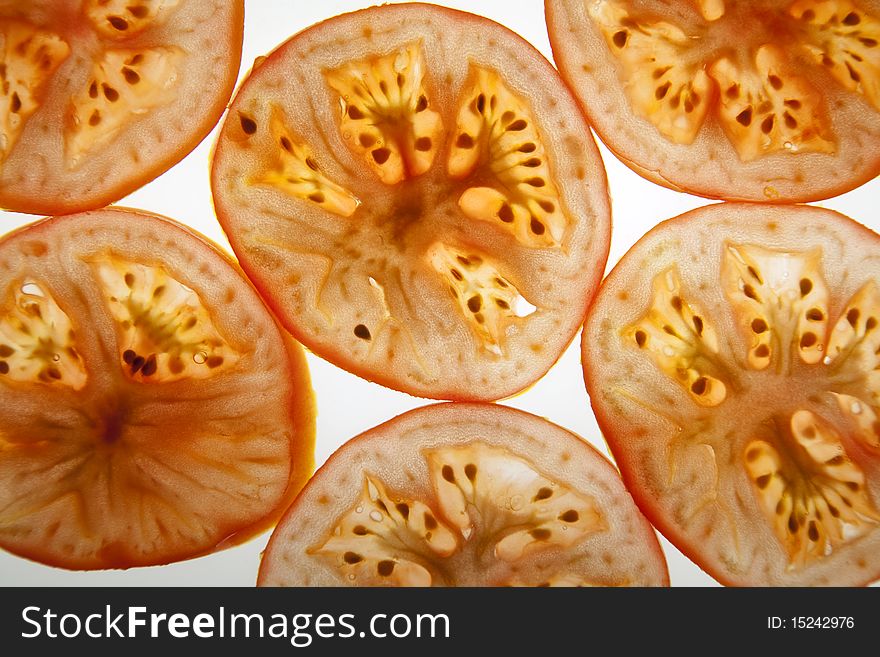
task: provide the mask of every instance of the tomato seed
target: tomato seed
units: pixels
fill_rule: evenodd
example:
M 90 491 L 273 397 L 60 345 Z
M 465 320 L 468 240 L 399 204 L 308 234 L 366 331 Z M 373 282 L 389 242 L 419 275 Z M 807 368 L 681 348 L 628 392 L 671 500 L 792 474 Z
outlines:
M 539 501 L 547 499 L 552 496 L 553 492 L 550 488 L 542 487 L 537 492 L 532 501 Z
M 123 31 L 127 30 L 129 26 L 128 22 L 123 18 L 119 16 L 110 16 L 107 20 L 116 30 Z
M 148 14 L 149 10 L 146 6 L 141 6 L 137 5 L 135 6 L 130 6 L 126 7 L 127 11 L 135 17 L 141 19 L 145 18 Z
M 248 135 L 252 135 L 256 133 L 257 129 L 257 125 L 255 121 L 249 117 L 239 113 L 240 123 L 243 131 Z
M 472 137 L 465 133 L 461 133 L 456 140 L 456 144 L 457 148 L 470 149 L 474 147 L 474 141 Z
M 559 519 L 567 523 L 573 523 L 578 521 L 579 515 L 577 511 L 573 509 L 569 509 L 559 516 Z
M 343 557 L 344 561 L 348 564 L 357 564 L 363 560 L 362 556 L 353 552 L 349 551 L 344 553 Z

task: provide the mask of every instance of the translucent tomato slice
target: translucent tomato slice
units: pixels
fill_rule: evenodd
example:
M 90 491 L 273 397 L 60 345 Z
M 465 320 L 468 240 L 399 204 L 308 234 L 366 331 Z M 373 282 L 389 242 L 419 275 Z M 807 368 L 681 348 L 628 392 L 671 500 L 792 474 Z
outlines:
M 628 165 L 648 179 L 671 188 L 713 198 L 772 202 L 816 200 L 840 194 L 869 181 L 880 171 L 880 33 L 880 3 L 872 0 L 685 0 L 659 3 L 640 0 L 545 0 L 552 50 L 562 75 L 578 95 L 601 139 Z
M 12 234 L 0 242 L 0 547 L 47 564 L 78 569 L 117 568 L 165 563 L 202 554 L 249 537 L 274 521 L 311 473 L 314 419 L 308 374 L 301 349 L 288 339 L 235 266 L 202 238 L 170 221 L 136 211 L 106 210 L 46 220 Z
M 33 0 L 3 4 L 0 8 L 0 206 L 16 211 L 46 214 L 60 214 L 101 207 L 119 199 L 158 176 L 189 153 L 215 125 L 230 98 L 240 64 L 243 32 L 243 0 L 82 0 Z
M 637 243 L 609 275 L 590 313 L 583 336 L 584 373 L 593 408 L 627 484 L 644 513 L 677 546 L 722 583 L 741 585 L 860 585 L 880 578 L 880 327 L 880 237 L 842 215 L 821 208 L 722 204 L 699 209 L 659 225 Z
M 501 406 L 457 403 L 424 407 L 398 417 L 349 441 L 318 471 L 275 530 L 260 566 L 259 585 L 273 586 L 668 586 L 667 566 L 652 529 L 639 512 L 611 464 L 580 438 L 536 416 Z
M 217 214 L 242 265 L 293 334 L 316 353 L 360 376 L 415 395 L 454 399 L 495 399 L 513 394 L 537 380 L 553 364 L 574 335 L 604 268 L 610 229 L 607 190 L 601 160 L 578 107 L 551 66 L 534 49 L 503 27 L 475 16 L 428 5 L 394 5 L 338 16 L 300 33 L 258 62 L 235 98 L 219 138 L 211 173 Z

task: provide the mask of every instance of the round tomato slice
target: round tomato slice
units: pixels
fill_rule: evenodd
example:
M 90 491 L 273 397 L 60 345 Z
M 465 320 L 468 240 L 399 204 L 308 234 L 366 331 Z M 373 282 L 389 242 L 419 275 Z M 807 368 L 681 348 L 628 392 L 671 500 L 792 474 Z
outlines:
M 240 64 L 243 33 L 243 0 L 30 0 L 1 4 L 0 19 L 0 206 L 21 212 L 59 214 L 98 208 L 117 200 L 155 178 L 189 153 L 216 124 L 232 93 Z
M 880 237 L 836 212 L 810 207 L 772 207 L 749 204 L 720 204 L 698 209 L 657 226 L 628 252 L 606 280 L 586 323 L 582 344 L 586 382 L 597 418 L 630 490 L 646 515 L 670 540 L 720 582 L 737 585 L 860 585 L 880 577 L 880 320 Z
M 273 523 L 311 474 L 314 422 L 310 385 L 302 350 L 283 333 L 251 287 L 230 261 L 199 236 L 169 221 L 135 211 L 107 210 L 46 220 L 8 236 L 0 244 L 0 547 L 50 565 L 79 569 L 118 568 L 166 563 L 202 554 L 244 540 Z
M 600 137 L 626 164 L 648 179 L 671 188 L 712 198 L 758 201 L 811 201 L 847 192 L 880 173 L 880 1 L 863 0 L 681 0 L 660 3 L 639 0 L 545 0 L 553 53 L 562 75 L 576 91 Z
M 421 4 L 384 6 L 335 17 L 296 35 L 256 65 L 236 96 L 221 132 L 213 163 L 212 182 L 217 214 L 241 263 L 290 331 L 317 354 L 360 376 L 415 395 L 455 400 L 496 399 L 519 391 L 544 375 L 573 337 L 602 275 L 608 250 L 610 224 L 607 188 L 601 161 L 581 112 L 550 64 L 521 38 L 486 18 Z
M 353 439 L 337 451 L 313 477 L 273 533 L 261 564 L 258 585 L 270 586 L 668 586 L 667 566 L 652 528 L 637 509 L 612 465 L 580 437 L 533 415 L 496 405 L 453 403 L 424 407 L 400 416 Z

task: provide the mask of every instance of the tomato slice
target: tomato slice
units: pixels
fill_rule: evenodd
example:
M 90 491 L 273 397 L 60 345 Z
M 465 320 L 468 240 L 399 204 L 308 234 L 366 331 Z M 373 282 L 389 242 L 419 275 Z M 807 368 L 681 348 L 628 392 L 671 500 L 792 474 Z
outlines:
M 262 560 L 259 586 L 655 586 L 668 585 L 667 567 L 653 530 L 639 512 L 612 465 L 581 438 L 536 416 L 497 405 L 456 403 L 430 406 L 406 413 L 349 441 L 316 473 L 275 530 Z
M 597 418 L 630 490 L 646 515 L 671 541 L 720 582 L 738 585 L 860 585 L 880 578 L 880 393 L 877 376 L 880 356 L 880 237 L 844 216 L 820 208 L 722 204 L 696 210 L 657 226 L 628 252 L 606 280 L 587 321 L 582 344 L 586 382 Z
M 454 399 L 495 399 L 513 394 L 538 379 L 555 362 L 576 331 L 602 274 L 608 249 L 610 222 L 606 183 L 600 157 L 580 111 L 551 66 L 535 50 L 511 32 L 485 18 L 422 4 L 385 6 L 335 17 L 295 36 L 258 63 L 238 92 L 220 135 L 213 162 L 212 184 L 218 216 L 242 265 L 293 335 L 321 356 L 365 378 L 419 396 Z
M 231 95 L 240 64 L 243 33 L 243 0 L 86 0 L 74 3 L 64 0 L 33 0 L 2 4 L 0 16 L 0 206 L 16 211 L 46 214 L 60 214 L 101 207 L 125 196 L 177 163 L 205 137 L 218 120 Z
M 638 0 L 546 0 L 545 4 L 553 52 L 562 75 L 575 90 L 602 140 L 629 166 L 648 179 L 671 188 L 713 198 L 758 201 L 810 201 L 837 195 L 867 182 L 880 172 L 880 44 L 880 3 L 873 0 L 687 0 L 660 3 Z
M 118 568 L 166 563 L 194 556 L 246 539 L 273 522 L 308 478 L 313 464 L 314 418 L 308 374 L 301 349 L 287 338 L 248 283 L 230 261 L 198 235 L 164 219 L 134 211 L 107 210 L 42 221 L 0 241 L 0 547 L 46 564 L 77 569 Z

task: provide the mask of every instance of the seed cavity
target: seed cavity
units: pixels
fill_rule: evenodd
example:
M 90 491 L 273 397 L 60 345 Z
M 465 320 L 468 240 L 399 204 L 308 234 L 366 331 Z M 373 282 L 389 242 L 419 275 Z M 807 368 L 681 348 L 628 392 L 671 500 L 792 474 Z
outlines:
M 536 308 L 522 297 L 514 285 L 499 273 L 497 265 L 480 256 L 462 251 L 438 242 L 428 250 L 428 260 L 433 269 L 444 279 L 464 319 L 478 339 L 480 347 L 497 355 L 502 355 L 508 327 L 514 326 L 523 318 L 535 312 Z
M 877 57 L 872 51 L 880 37 L 880 20 L 875 16 L 861 13 L 851 0 L 836 0 L 832 2 L 820 2 L 816 0 L 797 0 L 788 9 L 791 16 L 801 19 L 805 25 L 806 54 L 828 70 L 840 85 L 849 90 L 863 95 L 874 108 L 880 110 L 880 87 L 877 83 Z
M 66 42 L 54 33 L 37 29 L 33 25 L 11 20 L 0 23 L 0 165 L 7 158 L 15 146 L 28 121 L 41 104 L 46 88 L 55 72 L 71 51 Z
M 758 370 L 767 368 L 773 357 L 773 347 L 778 343 L 786 354 L 788 345 L 796 345 L 800 359 L 809 364 L 816 364 L 824 357 L 824 347 L 818 337 L 824 333 L 827 314 L 828 291 L 821 277 L 821 251 L 797 252 L 772 250 L 757 246 L 728 243 L 722 267 L 722 281 L 725 294 L 739 317 L 749 344 L 749 366 Z
M 89 81 L 72 99 L 72 120 L 65 134 L 65 151 L 68 168 L 78 167 L 86 154 L 107 145 L 119 136 L 131 123 L 131 117 L 142 115 L 169 104 L 176 99 L 180 68 L 184 57 L 183 51 L 176 47 L 157 47 L 140 50 L 108 49 L 93 65 Z
M 741 160 L 748 162 L 768 153 L 809 151 L 820 152 L 834 152 L 835 145 L 819 92 L 793 69 L 784 51 L 776 44 L 766 44 L 758 47 L 751 66 L 724 56 L 709 66 L 709 74 L 726 93 L 720 95 L 720 104 L 717 109 L 720 122 Z
M 361 202 L 350 192 L 334 182 L 321 169 L 306 141 L 288 128 L 286 117 L 280 107 L 273 106 L 270 112 L 269 131 L 273 144 L 281 145 L 276 157 L 271 160 L 272 166 L 255 179 L 255 183 L 271 186 L 287 195 L 310 203 L 336 215 L 344 217 L 352 217 Z M 248 129 L 242 124 L 246 134 Z
M 203 379 L 235 366 L 240 356 L 220 334 L 196 292 L 171 276 L 163 267 L 138 264 L 113 256 L 105 256 L 91 262 L 117 328 L 118 343 L 122 345 L 121 358 L 124 373 L 140 382 L 167 382 L 185 378 Z
M 652 284 L 653 294 L 652 305 L 642 318 L 621 331 L 626 344 L 633 345 L 652 359 L 657 367 L 686 391 L 692 400 L 701 406 L 717 406 L 725 400 L 727 387 L 715 373 L 722 371 L 718 362 L 719 343 L 716 331 L 703 318 L 703 313 L 689 302 L 677 270 L 672 268 L 656 276 Z
M 537 129 L 531 108 L 526 101 L 511 90 L 496 72 L 472 64 L 468 82 L 460 100 L 454 135 L 450 140 L 447 167 L 450 178 L 465 180 L 479 169 L 481 181 L 485 186 L 467 188 L 459 199 L 458 206 L 466 216 L 474 220 L 492 222 L 514 235 L 521 244 L 531 247 L 552 247 L 561 245 L 569 220 L 562 208 L 541 136 Z
M 394 185 L 405 179 L 416 177 L 426 172 L 434 161 L 443 129 L 441 115 L 431 109 L 424 81 L 426 67 L 421 43 L 415 42 L 387 55 L 348 62 L 341 67 L 324 73 L 325 82 L 337 95 L 342 111 L 339 124 L 339 130 L 347 144 L 355 153 L 361 155 L 368 166 L 386 185 Z
M 628 99 L 636 113 L 648 121 L 666 138 L 677 144 L 691 144 L 703 125 L 710 104 L 705 100 L 712 97 L 712 83 L 700 63 L 690 53 L 694 40 L 680 28 L 668 21 L 641 20 L 632 16 L 623 2 L 599 0 L 587 4 L 587 10 L 605 38 L 610 51 L 621 68 L 620 77 L 627 81 L 624 86 Z
M 76 330 L 69 317 L 55 300 L 48 287 L 42 281 L 26 280 L 18 282 L 8 289 L 6 298 L 0 306 L 0 372 L 5 378 L 15 381 L 48 385 L 57 385 L 79 390 L 86 386 L 87 376 L 84 362 L 78 351 Z
M 850 382 L 845 390 L 833 390 L 841 410 L 848 417 L 851 429 L 856 438 L 871 448 L 880 448 L 880 437 L 876 403 L 877 387 L 876 373 L 880 366 L 880 332 L 876 332 L 877 322 L 875 314 L 880 311 L 880 289 L 874 278 L 869 278 L 848 301 L 830 331 L 826 357 L 823 362 L 835 376 Z M 862 399 L 858 395 L 854 390 L 863 391 Z
M 429 449 L 424 452 L 441 513 L 459 533 L 464 540 L 472 540 L 476 529 L 496 538 L 495 557 L 513 563 L 534 552 L 554 547 L 565 548 L 581 540 L 584 536 L 604 530 L 607 526 L 594 500 L 542 474 L 530 463 L 506 449 L 476 441 L 466 445 Z M 479 526 L 474 515 L 492 523 L 491 527 Z M 484 474 L 476 480 L 476 467 Z
M 746 471 L 754 484 L 757 501 L 787 554 L 791 568 L 800 568 L 812 561 L 824 558 L 845 543 L 876 525 L 880 517 L 864 490 L 865 475 L 847 455 L 837 432 L 810 411 L 798 410 L 791 416 L 789 432 L 793 443 L 790 448 L 783 435 L 773 436 L 772 440 L 754 440 L 746 446 L 744 462 Z

